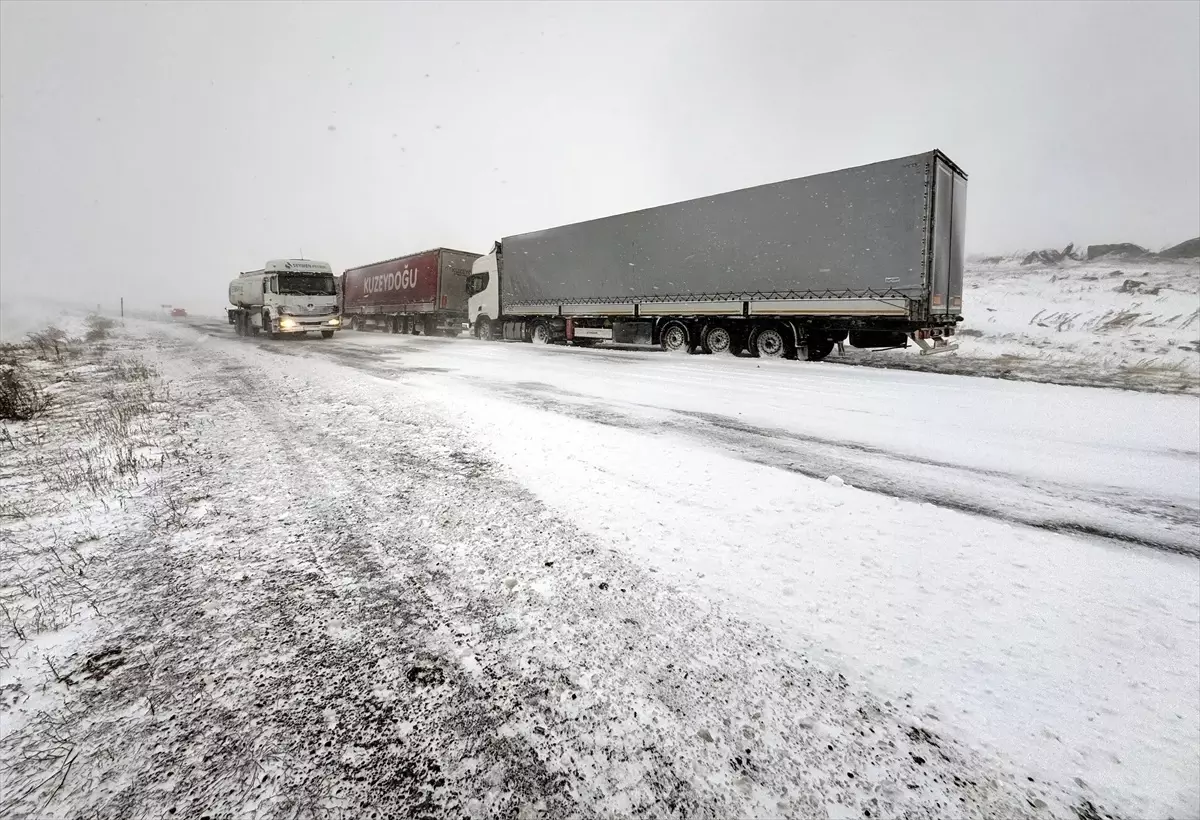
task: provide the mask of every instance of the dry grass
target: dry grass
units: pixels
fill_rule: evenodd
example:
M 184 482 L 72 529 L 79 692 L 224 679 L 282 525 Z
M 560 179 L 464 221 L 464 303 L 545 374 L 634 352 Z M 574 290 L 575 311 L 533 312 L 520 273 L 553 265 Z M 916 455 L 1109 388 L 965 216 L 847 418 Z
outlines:
M 38 382 L 19 362 L 0 364 L 0 419 L 7 421 L 29 421 L 44 415 L 53 404 L 53 399 Z
M 32 378 L 34 372 L 51 388 L 36 387 L 44 406 L 34 419 L 8 414 L 0 433 L 0 668 L 12 668 L 13 685 L 5 688 L 0 717 L 7 725 L 0 751 L 0 778 L 10 787 L 0 794 L 0 814 L 37 812 L 50 806 L 62 793 L 83 787 L 79 774 L 88 763 L 84 742 L 88 725 L 87 690 L 127 661 L 120 651 L 107 648 L 77 656 L 70 651 L 71 636 L 110 621 L 114 613 L 112 550 L 134 494 L 155 493 L 152 470 L 166 465 L 169 442 L 179 422 L 168 401 L 169 393 L 155 369 L 125 350 L 119 339 L 110 342 L 111 320 L 89 321 L 88 341 L 71 339 L 54 328 L 30 336 L 25 344 L 5 346 L 0 352 L 4 372 Z M 187 506 L 167 498 L 160 532 L 186 519 Z M 16 702 L 49 693 L 51 705 L 17 719 Z

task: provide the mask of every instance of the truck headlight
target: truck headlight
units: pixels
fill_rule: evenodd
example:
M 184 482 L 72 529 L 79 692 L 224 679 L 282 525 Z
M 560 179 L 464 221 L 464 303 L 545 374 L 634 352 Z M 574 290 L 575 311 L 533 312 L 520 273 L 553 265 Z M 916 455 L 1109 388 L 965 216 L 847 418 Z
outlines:
M 328 320 L 327 324 L 335 326 L 340 325 L 340 318 L 335 317 Z
M 280 328 L 292 328 L 296 326 L 296 321 L 290 318 L 286 317 L 282 317 L 279 322 Z

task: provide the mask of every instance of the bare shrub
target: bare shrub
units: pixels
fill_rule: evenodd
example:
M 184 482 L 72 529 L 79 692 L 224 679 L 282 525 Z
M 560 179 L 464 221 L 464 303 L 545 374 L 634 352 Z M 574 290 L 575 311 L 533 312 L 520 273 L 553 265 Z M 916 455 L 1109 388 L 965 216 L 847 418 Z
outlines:
M 95 314 L 90 314 L 85 321 L 88 329 L 85 335 L 85 340 L 89 342 L 96 342 L 108 338 L 109 332 L 117 323 L 112 319 Z
M 39 355 L 43 358 L 49 358 L 52 353 L 55 361 L 61 361 L 62 355 L 67 349 L 67 333 L 62 329 L 52 325 L 40 331 L 28 333 L 27 337 L 33 346 L 37 348 Z
M 28 421 L 45 413 L 52 404 L 52 398 L 29 377 L 19 365 L 3 364 L 0 367 L 0 418 L 7 420 Z
M 27 353 L 27 348 L 22 345 L 10 343 L 0 343 L 0 366 L 6 365 L 17 366 L 20 364 L 20 356 Z

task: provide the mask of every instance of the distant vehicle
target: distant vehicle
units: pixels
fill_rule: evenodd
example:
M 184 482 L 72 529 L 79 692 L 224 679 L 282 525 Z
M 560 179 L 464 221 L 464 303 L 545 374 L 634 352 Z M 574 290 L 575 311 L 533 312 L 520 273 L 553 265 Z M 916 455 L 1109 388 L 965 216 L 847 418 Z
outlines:
M 602 341 L 660 345 L 668 351 L 748 353 L 753 356 L 821 360 L 844 341 L 861 348 L 906 348 L 911 338 L 926 354 L 956 349 L 947 342 L 961 319 L 967 174 L 938 150 L 922 154 L 504 238 L 475 263 L 468 284 L 470 325 L 478 338 L 589 345 Z
M 172 318 L 186 318 L 187 314 L 186 310 L 182 308 L 173 308 L 170 314 Z
M 357 330 L 376 329 L 394 333 L 458 336 L 467 318 L 466 280 L 470 276 L 472 265 L 481 255 L 443 248 L 438 248 L 346 270 L 341 277 L 342 314 L 351 328 Z
M 284 335 L 319 332 L 323 338 L 331 338 L 341 325 L 335 276 L 329 263 L 302 259 L 275 259 L 267 262 L 262 269 L 242 273 L 229 284 L 229 301 L 234 306 L 227 310 L 229 324 L 235 325 L 238 335 L 255 335 L 264 331 L 273 339 Z

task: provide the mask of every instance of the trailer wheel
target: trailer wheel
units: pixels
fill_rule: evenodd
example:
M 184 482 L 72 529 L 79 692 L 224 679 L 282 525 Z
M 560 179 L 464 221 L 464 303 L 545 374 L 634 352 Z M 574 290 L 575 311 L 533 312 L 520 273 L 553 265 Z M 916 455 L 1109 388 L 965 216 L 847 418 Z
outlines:
M 679 322 L 672 322 L 663 329 L 660 339 L 660 343 L 663 349 L 669 353 L 686 353 L 691 351 L 690 336 L 686 326 Z
M 734 356 L 740 356 L 747 351 L 747 347 L 748 333 L 744 327 L 734 326 L 729 328 L 731 336 L 728 353 Z
M 717 325 L 708 328 L 705 332 L 702 341 L 702 346 L 705 352 L 710 354 L 717 353 L 733 352 L 733 339 L 729 330 L 725 327 Z
M 550 341 L 550 329 L 544 322 L 538 322 L 533 325 L 530 334 L 530 340 L 535 345 L 547 345 Z
M 765 358 L 795 358 L 795 351 L 780 328 L 773 326 L 767 326 L 756 331 L 751 340 L 750 348 L 754 356 Z
M 807 340 L 807 360 L 812 361 L 820 361 L 826 358 L 832 351 L 836 343 L 833 340 L 825 338 L 811 338 Z

